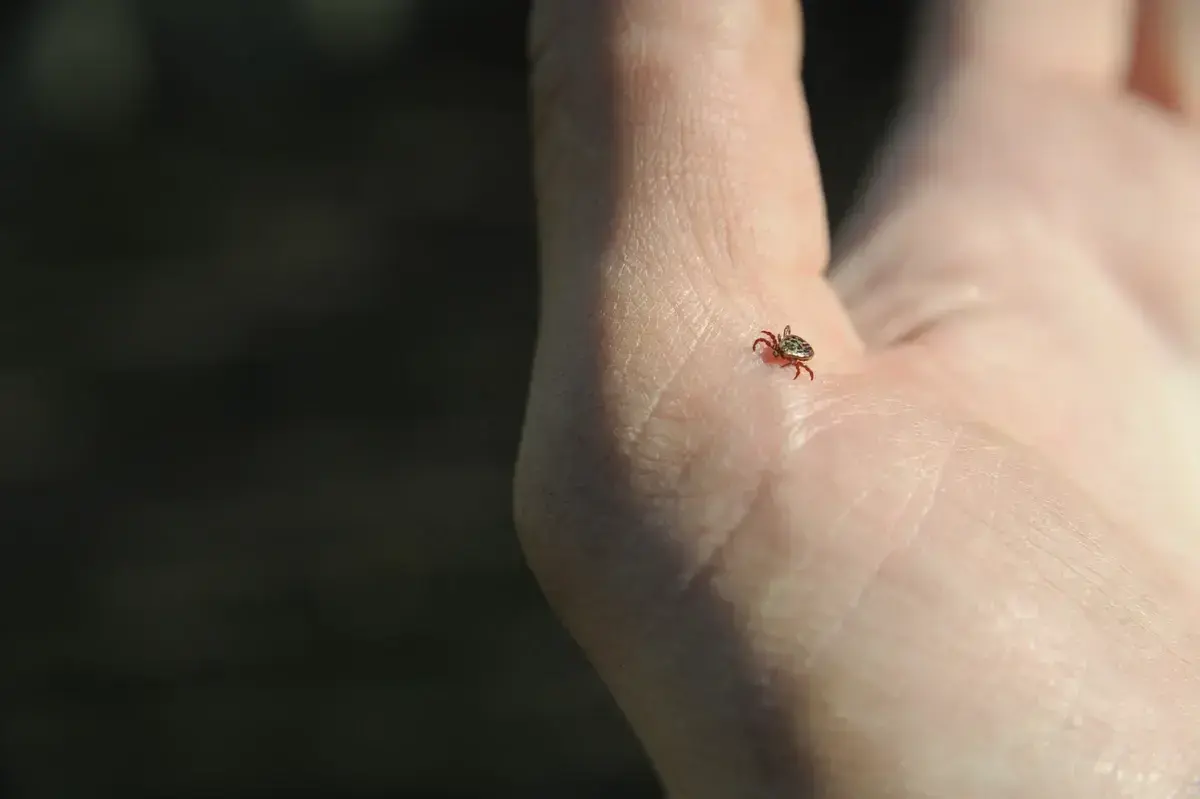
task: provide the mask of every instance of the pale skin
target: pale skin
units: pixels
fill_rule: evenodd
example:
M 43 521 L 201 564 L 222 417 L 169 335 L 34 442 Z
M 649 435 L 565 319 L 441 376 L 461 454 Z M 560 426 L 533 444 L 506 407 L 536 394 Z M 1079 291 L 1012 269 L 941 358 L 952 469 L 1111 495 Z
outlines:
M 1200 355 L 1200 21 L 1190 0 L 959 0 L 952 15 L 934 11 L 907 115 L 855 224 L 831 261 L 823 197 L 796 67 L 802 54 L 798 6 L 789 0 L 612 0 L 592 4 L 544 0 L 533 10 L 534 116 L 543 288 L 540 336 L 516 483 L 516 515 L 526 556 L 550 600 L 612 691 L 672 797 L 1070 797 L 1184 797 L 1200 795 Z M 759 331 L 787 324 L 815 348 L 816 380 L 796 380 L 749 350 Z

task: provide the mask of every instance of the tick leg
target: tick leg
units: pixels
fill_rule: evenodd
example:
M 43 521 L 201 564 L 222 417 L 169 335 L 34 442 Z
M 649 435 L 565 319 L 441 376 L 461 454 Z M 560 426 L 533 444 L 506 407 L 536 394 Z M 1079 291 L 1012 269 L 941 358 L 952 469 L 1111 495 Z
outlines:
M 778 341 L 776 337 L 771 331 L 765 330 L 761 331 L 767 338 L 757 338 L 751 348 L 756 352 L 757 344 L 761 342 L 773 351 L 778 352 Z
M 781 366 L 781 368 L 792 366 L 796 369 L 793 379 L 797 379 L 802 369 L 808 372 L 810 376 L 810 380 L 815 379 L 811 368 L 802 362 L 798 361 L 789 361 Z

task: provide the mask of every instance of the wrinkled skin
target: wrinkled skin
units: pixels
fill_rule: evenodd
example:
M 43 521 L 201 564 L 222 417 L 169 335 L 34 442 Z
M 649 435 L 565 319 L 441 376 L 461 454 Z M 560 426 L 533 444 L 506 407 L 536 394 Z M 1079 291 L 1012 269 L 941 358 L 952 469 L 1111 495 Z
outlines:
M 516 482 L 516 514 L 526 555 L 552 603 L 613 692 L 673 796 L 988 797 L 1185 797 L 1200 768 L 1200 323 L 1200 20 L 1182 13 L 1188 0 L 971 0 L 929 27 L 910 106 L 832 269 L 821 188 L 797 75 L 799 11 L 790 0 L 614 0 L 606 5 L 545 2 L 533 11 L 534 119 L 543 279 L 542 325 Z M 788 325 L 814 345 L 816 381 L 798 381 L 749 352 L 757 331 Z

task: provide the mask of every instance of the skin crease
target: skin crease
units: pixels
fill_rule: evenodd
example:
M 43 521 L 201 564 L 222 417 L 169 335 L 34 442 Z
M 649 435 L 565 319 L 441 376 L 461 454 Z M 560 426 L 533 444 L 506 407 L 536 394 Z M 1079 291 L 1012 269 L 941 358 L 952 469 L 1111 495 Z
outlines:
M 971 0 L 932 9 L 910 104 L 826 278 L 830 254 L 820 183 L 797 76 L 799 10 L 790 0 L 618 0 L 605 4 L 546 3 L 536 3 L 531 29 L 535 146 L 543 280 L 540 336 L 514 489 L 523 549 L 548 598 L 612 691 L 673 797 L 1200 797 L 1200 509 L 1192 491 L 1200 482 L 1200 113 L 1195 56 L 1200 23 L 1184 24 L 1183 0 Z M 815 347 L 813 383 L 750 352 L 757 331 L 788 325 Z

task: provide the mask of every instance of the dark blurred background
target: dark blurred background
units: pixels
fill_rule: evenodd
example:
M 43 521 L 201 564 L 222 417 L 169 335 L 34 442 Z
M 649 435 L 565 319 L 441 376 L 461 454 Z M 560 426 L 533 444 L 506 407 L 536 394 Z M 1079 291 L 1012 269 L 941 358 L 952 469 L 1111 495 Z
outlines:
M 518 552 L 510 516 L 510 482 L 536 325 L 535 243 L 528 171 L 524 50 L 525 2 L 510 0 L 9 0 L 0 9 L 0 797 L 655 797 L 660 791 L 612 701 L 546 607 Z M 833 217 L 841 217 L 894 105 L 911 4 L 865 0 L 808 1 L 808 86 Z

